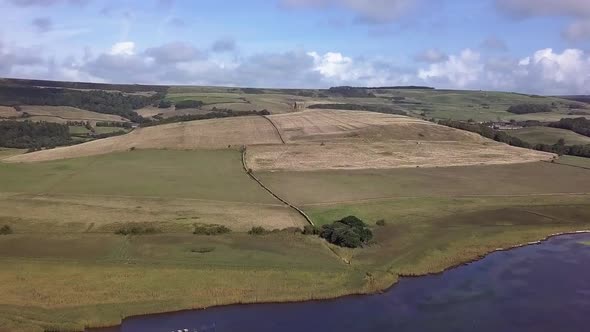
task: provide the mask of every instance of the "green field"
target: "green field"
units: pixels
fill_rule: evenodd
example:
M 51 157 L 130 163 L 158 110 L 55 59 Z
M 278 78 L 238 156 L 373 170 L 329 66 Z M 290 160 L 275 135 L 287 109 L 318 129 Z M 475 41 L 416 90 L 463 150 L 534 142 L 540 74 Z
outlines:
M 590 144 L 590 138 L 565 129 L 546 127 L 525 127 L 525 128 L 513 130 L 505 130 L 505 132 L 511 136 L 513 136 L 531 144 L 555 144 L 560 139 L 564 139 L 566 145 L 581 145 Z
M 268 172 L 257 174 L 269 187 L 292 202 L 302 206 L 324 203 L 347 203 L 351 201 L 383 199 L 391 198 L 481 196 L 545 195 L 550 194 L 583 193 L 590 192 L 590 173 L 584 169 L 575 169 L 562 165 L 543 162 L 506 165 L 476 166 L 467 166 L 436 168 L 415 168 L 379 170 L 325 171 L 303 172 Z
M 586 158 L 573 156 L 561 156 L 556 162 L 560 164 L 586 168 L 590 169 L 590 158 Z

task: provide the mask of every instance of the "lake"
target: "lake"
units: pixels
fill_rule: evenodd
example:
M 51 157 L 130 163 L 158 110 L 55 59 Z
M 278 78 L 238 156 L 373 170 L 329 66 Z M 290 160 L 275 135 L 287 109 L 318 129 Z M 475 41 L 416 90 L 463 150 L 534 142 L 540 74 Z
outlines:
M 412 278 L 402 278 L 399 283 L 382 294 L 344 297 L 332 300 L 277 304 L 235 305 L 172 313 L 126 318 L 117 331 L 128 332 L 161 332 L 181 329 L 222 332 L 252 331 L 261 332 L 394 331 L 398 332 L 451 331 L 503 332 L 512 331 L 590 331 L 590 246 L 580 242 L 590 241 L 590 234 L 577 234 L 554 237 L 539 244 L 493 253 L 478 261 L 451 269 L 441 274 Z

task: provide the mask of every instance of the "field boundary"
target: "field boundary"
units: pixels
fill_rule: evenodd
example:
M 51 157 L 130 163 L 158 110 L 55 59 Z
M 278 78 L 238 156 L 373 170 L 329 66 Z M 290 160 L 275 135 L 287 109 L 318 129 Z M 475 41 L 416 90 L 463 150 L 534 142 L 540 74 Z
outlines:
M 578 168 L 588 170 L 590 170 L 590 167 L 579 166 L 570 164 L 562 163 L 559 162 L 559 160 L 555 162 L 552 164 L 556 164 L 566 166 Z M 548 163 L 552 163 L 553 162 L 543 161 L 544 162 Z
M 246 146 L 242 150 L 242 165 L 244 170 L 248 175 L 252 179 L 260 185 L 264 189 L 268 192 L 274 197 L 278 200 L 282 202 L 289 207 L 293 209 L 305 219 L 310 225 L 315 226 L 315 225 L 311 218 L 302 210 L 287 201 L 276 194 L 272 190 L 262 183 L 262 181 L 255 176 L 251 170 L 247 167 L 246 160 Z
M 286 144 L 285 140 L 283 138 L 279 129 L 273 121 L 268 117 L 264 115 L 260 115 L 264 118 L 270 122 L 270 123 L 274 128 L 280 139 L 282 143 L 282 144 Z

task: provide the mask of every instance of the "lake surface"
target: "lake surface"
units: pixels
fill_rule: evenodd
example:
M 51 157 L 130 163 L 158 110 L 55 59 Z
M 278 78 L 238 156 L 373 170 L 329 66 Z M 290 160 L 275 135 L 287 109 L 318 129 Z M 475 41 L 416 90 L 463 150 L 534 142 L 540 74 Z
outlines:
M 122 332 L 167 332 L 186 328 L 190 331 L 238 332 L 243 331 L 269 332 L 388 331 L 402 332 L 449 331 L 505 332 L 510 331 L 590 331 L 590 246 L 579 243 L 583 241 L 590 241 L 590 234 L 561 235 L 539 244 L 491 254 L 479 261 L 452 269 L 441 274 L 414 278 L 403 278 L 400 282 L 383 294 L 363 296 L 351 296 L 333 300 L 280 304 L 233 305 L 200 310 L 126 318 L 120 328 Z

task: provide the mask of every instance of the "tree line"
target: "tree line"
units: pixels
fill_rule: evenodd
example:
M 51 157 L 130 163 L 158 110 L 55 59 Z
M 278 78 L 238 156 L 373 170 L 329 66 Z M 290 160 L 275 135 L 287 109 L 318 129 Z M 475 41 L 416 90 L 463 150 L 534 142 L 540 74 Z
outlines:
M 181 122 L 186 122 L 190 121 L 232 117 L 255 115 L 270 115 L 270 112 L 265 109 L 260 111 L 255 110 L 247 111 L 239 111 L 239 112 L 229 109 L 218 109 L 214 107 L 210 112 L 203 114 L 192 114 L 180 115 L 164 118 L 158 115 L 154 116 L 154 120 L 149 120 L 145 121 L 139 126 L 143 127 L 147 127 L 165 124 Z
M 582 135 L 590 137 L 590 120 L 583 117 L 577 118 L 562 118 L 560 121 L 551 123 L 548 126 L 556 128 L 567 129 Z
M 522 104 L 518 104 L 510 106 L 506 111 L 515 114 L 522 114 L 539 113 L 550 112 L 553 110 L 552 109 L 549 105 L 545 104 L 524 103 Z
M 137 114 L 134 110 L 153 104 L 162 99 L 164 95 L 159 93 L 151 96 L 132 95 L 124 94 L 120 92 L 109 92 L 97 90 L 85 91 L 57 88 L 44 88 L 20 86 L 4 86 L 0 88 L 0 105 L 11 106 L 17 105 L 66 106 L 75 107 L 99 113 L 118 115 L 139 123 L 143 122 L 143 118 Z
M 314 104 L 307 107 L 310 109 L 327 109 L 350 110 L 358 110 L 374 112 L 390 114 L 407 115 L 405 111 L 401 110 L 385 105 L 369 104 L 365 104 L 361 105 L 357 104 L 345 103 L 347 104 Z
M 17 121 L 0 121 L 0 146 L 11 148 L 26 148 L 35 150 L 44 147 L 53 147 L 74 144 L 69 133 L 69 129 L 67 125 L 63 124 L 45 122 Z
M 563 139 L 558 140 L 555 144 L 531 144 L 516 137 L 512 136 L 505 132 L 492 129 L 488 125 L 454 120 L 439 120 L 439 124 L 454 128 L 473 132 L 490 139 L 513 146 L 537 150 L 540 151 L 555 153 L 559 155 L 569 155 L 590 158 L 590 145 L 566 145 Z

